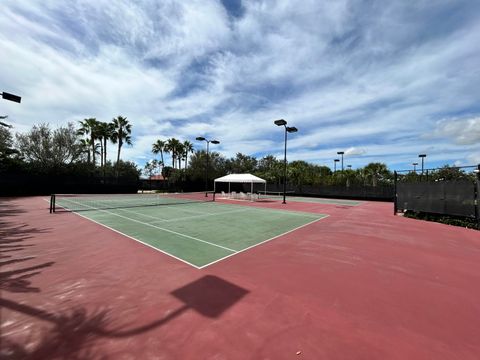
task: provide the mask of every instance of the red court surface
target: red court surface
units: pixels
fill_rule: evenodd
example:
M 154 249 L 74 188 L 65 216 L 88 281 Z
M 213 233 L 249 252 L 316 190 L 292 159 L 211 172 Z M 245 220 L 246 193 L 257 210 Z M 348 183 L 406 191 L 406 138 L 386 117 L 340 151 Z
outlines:
M 179 261 L 71 213 L 48 215 L 47 204 L 42 198 L 0 199 L 0 219 L 1 359 L 8 359 L 378 359 L 480 359 L 480 235 L 478 231 L 392 216 L 392 204 L 367 202 L 355 207 L 309 203 L 265 203 L 243 204 L 330 214 L 327 218 L 200 270 Z

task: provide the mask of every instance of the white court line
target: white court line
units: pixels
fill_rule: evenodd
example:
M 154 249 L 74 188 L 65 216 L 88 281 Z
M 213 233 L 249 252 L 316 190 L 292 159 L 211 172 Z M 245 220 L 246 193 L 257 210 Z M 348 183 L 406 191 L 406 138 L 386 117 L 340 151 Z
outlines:
M 169 220 L 162 218 L 161 218 L 157 216 L 153 216 L 137 212 L 134 211 L 121 208 L 115 210 L 119 210 L 124 211 L 126 212 L 143 216 L 149 218 L 155 219 L 157 221 L 162 221 L 164 222 Z
M 177 219 L 172 219 L 166 220 L 163 222 L 171 222 L 187 220 L 189 219 L 203 217 L 216 216 L 220 216 L 224 214 L 227 214 L 245 212 L 249 210 L 247 209 L 243 209 L 241 210 L 235 210 L 222 212 L 216 213 L 208 213 L 201 215 L 197 215 L 179 218 Z M 155 223 L 155 222 L 156 221 L 152 222 Z
M 99 222 L 90 218 L 80 214 L 77 212 L 72 212 L 75 214 L 81 217 L 93 222 L 110 230 L 124 236 L 140 243 L 153 249 L 171 257 L 198 269 L 200 269 L 200 267 L 183 259 L 176 256 L 165 251 L 155 247 L 149 244 L 124 233 Z
M 178 218 L 174 219 L 167 219 L 156 217 L 151 215 L 145 214 L 138 212 L 121 208 L 120 209 L 116 209 L 118 210 L 125 211 L 130 213 L 135 214 L 156 220 L 150 223 L 152 223 L 153 224 L 157 222 L 172 222 L 186 220 L 194 218 L 205 217 L 213 216 L 217 216 L 225 214 L 243 212 L 247 211 L 247 209 L 236 210 L 214 213 L 210 213 L 208 212 L 203 214 L 183 217 Z
M 108 229 L 125 236 L 129 238 L 153 249 L 166 255 L 176 259 L 195 268 L 200 270 L 231 257 L 238 254 L 253 248 L 271 241 L 280 237 L 324 219 L 330 216 L 328 214 L 314 220 L 305 224 L 263 241 L 252 245 L 248 247 L 216 260 L 201 266 L 198 266 L 165 251 L 157 248 L 151 245 L 119 231 L 85 216 L 78 213 L 79 212 L 74 212 L 75 214 L 93 222 Z M 268 209 L 252 207 L 248 207 L 248 209 L 255 209 L 268 211 L 271 210 L 277 210 L 284 211 L 290 214 L 294 214 L 296 212 L 279 209 Z M 48 202 L 48 199 L 43 199 Z M 301 215 L 297 213 L 296 215 Z
M 294 211 L 282 209 L 269 208 L 255 207 L 248 207 L 254 210 L 270 212 L 280 212 L 285 214 L 298 216 L 307 217 L 318 218 L 318 216 L 313 213 Z M 324 214 L 319 214 L 322 215 Z
M 314 223 L 323 219 L 327 218 L 329 215 L 323 215 L 322 217 L 297 227 L 281 234 L 275 236 L 271 238 L 255 244 L 229 255 L 206 264 L 199 267 L 197 268 L 202 269 L 203 269 L 208 266 L 212 265 L 216 263 L 243 252 L 258 246 L 268 242 L 285 235 Z
M 171 230 L 147 223 L 137 220 L 118 214 L 102 209 L 97 209 L 93 207 L 90 207 L 93 209 L 99 211 L 105 212 L 110 214 L 116 216 L 135 222 L 161 230 L 183 237 L 198 241 L 204 243 L 220 248 L 224 249 L 231 252 L 235 252 L 237 251 L 224 246 L 216 244 L 200 239 L 184 234 Z M 81 205 L 89 207 L 91 206 L 80 204 Z M 68 201 L 75 203 L 74 201 L 70 200 Z

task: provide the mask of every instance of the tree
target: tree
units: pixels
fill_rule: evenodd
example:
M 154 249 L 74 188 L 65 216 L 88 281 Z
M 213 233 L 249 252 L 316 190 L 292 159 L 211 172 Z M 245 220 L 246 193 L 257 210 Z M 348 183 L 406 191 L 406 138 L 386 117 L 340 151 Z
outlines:
M 120 158 L 121 149 L 123 144 L 132 145 L 131 136 L 131 131 L 132 125 L 128 121 L 126 117 L 118 116 L 112 120 L 113 125 L 112 134 L 112 141 L 114 144 L 118 144 L 117 159 L 117 164 L 119 164 Z
M 112 123 L 103 122 L 99 122 L 97 128 L 97 135 L 101 145 L 101 165 L 103 166 L 107 161 L 107 141 L 111 140 L 114 132 L 114 124 Z
M 457 167 L 452 167 L 448 165 L 444 165 L 444 166 L 430 173 L 429 176 L 430 179 L 440 181 L 449 180 L 470 179 L 475 180 L 475 176 L 472 174 L 467 174 L 461 169 Z
M 94 165 L 96 164 L 95 153 L 96 153 L 95 148 L 95 140 L 97 139 L 98 127 L 99 122 L 95 119 L 97 118 L 89 118 L 79 122 L 81 126 L 77 132 L 78 135 L 83 135 L 88 136 L 89 140 L 89 143 L 92 149 L 92 160 Z
M 165 147 L 167 151 L 171 153 L 172 157 L 172 166 L 175 170 L 176 166 L 176 161 L 175 161 L 178 154 L 177 148 L 178 149 L 180 144 L 181 144 L 179 140 L 175 138 L 171 138 L 167 140 Z
M 227 168 L 230 173 L 251 173 L 255 171 L 257 165 L 257 161 L 254 157 L 242 154 L 243 153 L 237 153 L 235 158 L 228 159 L 226 164 Z
M 292 162 L 288 164 L 287 170 L 287 174 L 288 182 L 293 185 L 299 186 L 303 185 L 312 184 L 313 182 L 313 176 L 312 165 L 304 161 L 297 161 Z
M 205 149 L 200 151 L 197 151 L 191 155 L 190 160 L 190 165 L 188 171 L 188 176 L 193 180 L 205 180 L 206 153 Z M 209 164 L 208 173 L 209 179 L 218 177 L 226 175 L 226 164 L 225 158 L 221 156 L 218 152 L 212 151 L 214 152 L 209 152 Z
M 152 151 L 155 155 L 156 154 L 160 153 L 161 159 L 159 165 L 163 167 L 164 165 L 164 156 L 163 156 L 165 149 L 165 145 L 166 145 L 165 141 L 158 139 L 152 146 Z
M 183 143 L 181 143 L 180 140 L 176 147 L 176 151 L 178 159 L 178 168 L 180 171 L 181 167 L 181 162 L 184 156 L 184 152 L 185 154 Z
M 150 178 L 154 175 L 156 170 L 158 166 L 158 161 L 155 159 L 153 159 L 145 164 L 144 166 L 143 173 L 149 178 Z
M 279 161 L 272 155 L 267 155 L 258 161 L 257 169 L 254 174 L 264 179 L 269 183 L 275 183 L 279 184 L 283 178 L 283 162 Z
M 13 148 L 13 137 L 9 129 L 10 126 L 0 126 L 0 160 L 2 160 L 13 154 L 17 154 L 18 152 L 17 150 Z
M 391 180 L 392 176 L 391 172 L 387 168 L 386 164 L 382 163 L 369 163 L 368 165 L 364 167 L 363 171 L 365 176 L 367 180 L 371 180 L 372 184 L 372 186 L 376 187 L 379 181 Z
M 52 131 L 48 124 L 35 125 L 27 134 L 16 134 L 17 143 L 21 154 L 27 162 L 36 162 L 43 166 L 54 166 L 64 164 L 70 164 L 78 160 L 82 154 L 82 147 L 79 141 L 78 136 L 73 124 L 69 123 L 66 127 L 61 127 Z
M 194 152 L 194 148 L 192 143 L 190 141 L 186 140 L 183 144 L 184 153 L 185 163 L 185 169 L 187 168 L 188 160 L 188 154 Z
M 80 150 L 82 154 L 86 154 L 87 156 L 87 161 L 90 165 L 91 159 L 91 147 L 89 139 L 80 139 L 79 141 L 80 149 L 82 150 Z

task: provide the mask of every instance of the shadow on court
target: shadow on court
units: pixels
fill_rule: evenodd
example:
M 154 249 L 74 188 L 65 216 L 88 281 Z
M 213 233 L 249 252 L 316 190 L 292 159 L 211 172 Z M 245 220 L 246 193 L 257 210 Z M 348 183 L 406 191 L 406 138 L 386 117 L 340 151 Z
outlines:
M 40 292 L 40 289 L 32 286 L 31 279 L 32 277 L 41 273 L 41 269 L 52 266 L 55 262 L 47 262 L 39 264 L 35 262 L 36 257 L 32 256 L 24 255 L 24 251 L 32 248 L 35 244 L 25 244 L 26 241 L 41 233 L 49 232 L 48 229 L 35 228 L 23 223 L 10 221 L 12 217 L 21 215 L 26 212 L 9 202 L 4 201 L 0 206 L 0 270 L 0 291 L 6 291 L 18 293 Z M 9 270 L 3 270 L 5 266 L 9 266 Z
M 7 359 L 27 359 L 48 358 L 71 359 L 103 359 L 102 355 L 95 353 L 94 345 L 103 338 L 125 338 L 138 335 L 160 327 L 166 324 L 187 311 L 192 310 L 208 318 L 217 318 L 228 309 L 243 298 L 249 291 L 215 276 L 207 275 L 170 293 L 184 304 L 167 316 L 138 327 L 128 328 L 128 325 L 115 325 L 122 314 L 115 314 L 111 309 L 100 309 L 88 312 L 85 307 L 77 307 L 66 313 L 55 313 L 5 299 L 0 299 L 0 307 L 21 313 L 48 322 L 54 325 L 43 336 L 35 349 L 31 350 L 24 345 L 4 339 L 3 343 L 2 358 Z

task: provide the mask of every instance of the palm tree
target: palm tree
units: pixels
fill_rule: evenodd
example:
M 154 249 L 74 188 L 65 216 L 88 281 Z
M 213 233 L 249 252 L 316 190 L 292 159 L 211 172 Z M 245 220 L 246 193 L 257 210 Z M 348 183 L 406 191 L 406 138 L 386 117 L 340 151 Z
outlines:
M 194 148 L 192 143 L 190 141 L 186 140 L 183 144 L 185 160 L 185 169 L 187 168 L 188 158 L 188 153 L 192 153 L 194 152 Z
M 163 166 L 164 166 L 164 159 L 163 154 L 165 151 L 166 142 L 159 139 L 152 145 L 152 151 L 155 155 L 156 154 L 160 153 L 161 159 L 161 163 L 158 165 Z
M 132 146 L 131 138 L 130 133 L 131 135 L 131 131 L 132 125 L 128 121 L 126 117 L 118 116 L 112 120 L 113 125 L 112 140 L 114 144 L 118 143 L 117 160 L 116 165 L 117 169 L 118 169 L 120 158 L 121 149 L 124 143 Z M 118 176 L 118 170 L 117 174 Z
M 101 142 L 102 160 L 102 164 L 106 166 L 107 158 L 107 141 L 112 139 L 112 138 L 114 131 L 114 124 L 112 123 L 103 122 L 99 122 L 98 127 L 98 137 Z
M 364 172 L 366 176 L 372 180 L 372 186 L 376 187 L 378 182 L 378 180 L 382 180 L 388 178 L 389 176 L 389 171 L 386 165 L 382 163 L 369 163 L 368 165 L 364 167 Z
M 178 159 L 178 168 L 180 171 L 181 167 L 181 162 L 183 158 L 184 154 L 185 153 L 183 144 L 180 142 L 179 142 L 176 148 L 177 155 Z
M 179 140 L 175 138 L 170 138 L 172 139 L 168 139 L 166 143 L 166 150 L 172 154 L 172 165 L 174 169 L 175 167 L 175 161 L 178 154 L 178 152 L 177 150 L 180 144 L 180 142 Z
M 98 126 L 98 121 L 94 118 L 89 118 L 87 119 L 82 120 L 84 121 L 80 121 L 81 126 L 79 130 L 78 129 L 77 134 L 82 135 L 89 135 L 89 143 L 92 148 L 92 158 L 94 166 L 96 164 L 95 155 L 95 141 L 98 137 L 97 138 Z
M 87 154 L 87 162 L 90 163 L 91 159 L 90 153 L 91 155 L 90 148 L 90 143 L 88 139 L 80 139 L 80 144 L 81 152 Z

